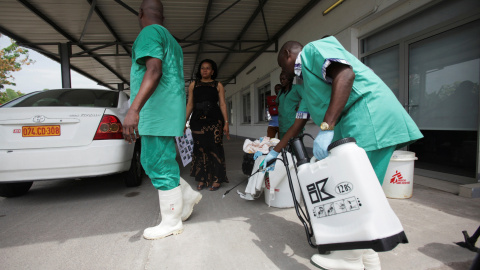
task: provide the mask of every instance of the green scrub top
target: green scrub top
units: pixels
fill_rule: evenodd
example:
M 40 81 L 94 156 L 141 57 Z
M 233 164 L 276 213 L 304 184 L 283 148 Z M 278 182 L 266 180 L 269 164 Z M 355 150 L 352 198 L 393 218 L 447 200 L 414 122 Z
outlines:
M 300 56 L 304 90 L 301 109 L 309 112 L 314 122 L 318 125 L 322 123 L 330 101 L 332 90 L 331 84 L 325 73 L 328 66 L 332 61 L 349 65 L 355 73 L 355 78 L 350 96 L 334 129 L 334 140 L 347 137 L 355 137 L 358 145 L 368 151 L 394 146 L 398 149 L 411 143 L 423 137 L 415 123 L 386 84 L 370 69 L 347 51 L 343 47 L 334 37 L 330 37 L 309 43 L 304 47 Z
M 159 25 L 150 25 L 144 27 L 133 44 L 132 53 L 131 82 L 131 101 L 132 103 L 139 90 L 146 71 L 146 57 L 153 57 L 162 60 L 162 76 L 158 85 L 155 91 L 145 104 L 140 113 L 139 128 L 140 135 L 159 136 L 182 136 L 184 128 L 186 115 L 186 103 L 185 86 L 183 70 L 183 53 L 181 47 L 167 29 Z
M 303 86 L 294 84 L 290 91 L 286 95 L 282 89 L 277 98 L 278 107 L 279 115 L 279 138 L 281 139 L 292 125 L 295 121 L 297 110 L 298 107 L 302 98 L 301 94 L 303 91 Z

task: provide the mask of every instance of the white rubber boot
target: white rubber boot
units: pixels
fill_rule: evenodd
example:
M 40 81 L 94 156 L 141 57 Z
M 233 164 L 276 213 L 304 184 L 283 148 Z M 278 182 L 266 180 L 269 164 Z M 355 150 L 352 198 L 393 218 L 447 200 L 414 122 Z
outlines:
M 363 254 L 366 253 L 364 249 L 361 250 L 355 250 L 333 251 L 328 255 L 314 254 L 311 258 L 311 263 L 317 267 L 321 269 L 328 270 L 364 270 L 364 265 L 362 261 Z
M 183 204 L 182 197 L 182 191 L 180 187 L 173 188 L 175 189 L 164 191 L 158 191 L 160 204 L 160 212 L 162 219 L 160 224 L 154 227 L 151 227 L 144 230 L 143 237 L 146 239 L 153 240 L 163 238 L 171 235 L 175 235 L 179 234 L 183 232 L 183 225 L 181 220 L 182 208 Z
M 363 263 L 366 270 L 381 270 L 381 266 L 380 261 L 378 254 L 378 253 L 371 249 L 367 249 L 363 255 Z
M 197 204 L 198 204 L 202 197 L 201 193 L 193 190 L 189 184 L 182 178 L 180 176 L 180 186 L 182 191 L 183 201 L 183 208 L 181 218 L 182 221 L 186 221 L 190 216 L 193 211 L 193 207 Z

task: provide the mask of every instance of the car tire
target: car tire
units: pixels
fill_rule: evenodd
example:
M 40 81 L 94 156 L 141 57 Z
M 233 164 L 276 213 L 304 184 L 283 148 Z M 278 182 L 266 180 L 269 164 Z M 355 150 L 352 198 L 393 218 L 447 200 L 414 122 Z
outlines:
M 123 173 L 124 182 L 127 187 L 136 187 L 140 185 L 141 185 L 142 180 L 144 172 L 143 168 L 140 162 L 141 145 L 139 140 L 135 145 L 134 151 L 131 163 L 130 169 L 127 171 Z
M 6 183 L 0 183 L 0 196 L 3 197 L 8 197 L 6 198 L 21 196 L 27 193 L 31 187 L 33 183 L 33 181 L 29 181 L 31 182 L 26 182 Z

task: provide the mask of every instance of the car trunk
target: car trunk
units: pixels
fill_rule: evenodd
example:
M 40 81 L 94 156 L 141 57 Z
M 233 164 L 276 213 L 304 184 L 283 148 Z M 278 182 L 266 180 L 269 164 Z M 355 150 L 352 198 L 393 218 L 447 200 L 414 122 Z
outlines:
M 106 108 L 70 107 L 20 107 L 16 108 L 0 108 L 0 132 L 1 136 L 0 145 L 0 149 L 11 150 L 43 148 L 67 147 L 87 145 L 91 143 L 104 113 Z

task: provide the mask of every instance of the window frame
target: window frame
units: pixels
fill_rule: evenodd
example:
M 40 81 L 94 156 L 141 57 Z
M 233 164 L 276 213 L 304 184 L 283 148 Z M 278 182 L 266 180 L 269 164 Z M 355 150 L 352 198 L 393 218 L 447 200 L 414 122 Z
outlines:
M 251 117 L 252 119 L 251 110 L 251 95 L 250 90 L 247 91 L 242 93 L 242 124 L 251 124 Z M 248 101 L 248 107 L 247 109 L 246 105 Z M 248 112 L 248 116 L 247 114 Z
M 266 102 L 267 92 L 270 97 L 272 92 L 271 89 L 271 84 L 272 83 L 268 82 L 261 86 L 256 89 L 256 95 L 258 99 L 258 103 L 257 108 L 258 112 L 257 113 L 257 123 L 261 123 L 266 122 L 266 116 L 265 118 L 267 106 L 266 107 Z M 262 96 L 264 97 L 262 101 Z

